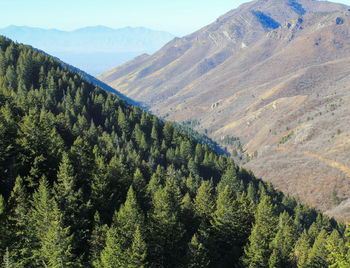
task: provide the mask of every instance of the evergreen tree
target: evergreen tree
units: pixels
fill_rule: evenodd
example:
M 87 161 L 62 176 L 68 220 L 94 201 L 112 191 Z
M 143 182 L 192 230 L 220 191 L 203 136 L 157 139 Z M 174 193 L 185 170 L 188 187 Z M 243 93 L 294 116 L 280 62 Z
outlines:
M 130 255 L 132 251 L 132 245 L 136 229 L 142 227 L 144 223 L 144 218 L 139 207 L 137 203 L 136 197 L 132 187 L 131 186 L 128 192 L 126 201 L 121 207 L 119 211 L 115 214 L 112 225 L 107 233 L 106 241 L 106 245 L 104 249 L 101 254 L 101 263 L 102 267 L 127 267 L 130 263 Z
M 166 185 L 164 188 L 160 188 L 155 194 L 152 202 L 153 210 L 150 216 L 151 223 L 150 226 L 150 232 L 151 242 L 149 256 L 151 262 L 157 267 L 177 267 L 183 258 L 185 248 L 182 243 L 182 239 L 184 234 L 184 227 L 179 218 L 180 214 L 180 210 L 181 200 L 178 200 L 176 190 L 170 185 Z
M 278 230 L 276 235 L 271 244 L 271 248 L 272 247 L 276 255 L 279 259 L 278 263 L 279 267 L 288 267 L 293 266 L 293 255 L 292 253 L 296 242 L 296 238 L 298 237 L 297 231 L 295 226 L 294 226 L 292 218 L 289 216 L 287 212 L 282 212 L 279 217 Z
M 147 267 L 147 263 L 146 259 L 147 255 L 147 246 L 139 227 L 138 225 L 137 227 L 134 234 L 130 257 L 128 267 L 133 268 L 143 268 Z
M 329 264 L 329 267 L 335 268 L 336 267 L 342 268 L 349 267 L 350 265 L 350 257 L 348 253 L 347 255 L 346 248 L 346 247 L 337 230 L 335 230 L 328 236 L 326 247 L 328 252 L 329 252 L 327 260 Z
M 5 268 L 13 268 L 17 267 L 16 263 L 13 260 L 11 256 L 8 248 L 6 248 L 5 254 L 4 254 L 2 262 L 2 267 Z
M 191 241 L 188 246 L 188 258 L 189 262 L 187 267 L 192 268 L 204 268 L 209 267 L 210 261 L 209 257 L 208 256 L 208 251 L 203 245 L 203 244 L 198 241 L 196 234 L 192 237 Z
M 231 267 L 238 264 L 238 260 L 242 253 L 242 249 L 245 244 L 250 233 L 252 224 L 254 219 L 252 208 L 249 204 L 244 196 L 242 196 L 242 201 L 235 199 L 231 186 L 227 185 L 224 191 L 220 192 L 217 201 L 216 210 L 213 217 L 212 225 L 215 230 L 215 242 L 220 250 L 216 255 L 217 259 L 221 264 L 217 266 L 229 266 Z
M 295 252 L 294 254 L 296 258 L 298 268 L 307 267 L 308 257 L 308 255 L 310 247 L 310 238 L 306 230 L 304 230 L 304 231 L 299 238 L 296 243 L 295 248 Z
M 209 181 L 203 181 L 197 192 L 194 202 L 195 213 L 201 218 L 208 221 L 210 220 L 215 210 L 215 203 L 213 193 L 213 187 L 211 182 Z
M 9 223 L 6 227 L 2 236 L 11 246 L 11 254 L 18 265 L 18 266 L 22 267 L 29 266 L 30 262 L 31 250 L 32 246 L 29 239 L 31 236 L 30 231 L 32 231 L 28 227 L 29 216 L 28 210 L 29 212 L 28 194 L 22 178 L 21 177 L 17 177 L 13 190 L 10 197 L 8 206 L 10 211 L 8 217 Z M 4 235 L 7 233 L 9 235 Z
M 236 171 L 235 167 L 233 163 L 231 163 L 227 168 L 219 183 L 217 187 L 217 189 L 219 193 L 225 190 L 226 185 L 230 186 L 237 195 L 240 193 L 240 183 L 236 176 Z
M 51 196 L 46 179 L 44 177 L 40 182 L 38 190 L 34 193 L 33 198 L 30 223 L 31 228 L 33 228 L 33 236 L 32 245 L 33 249 L 32 262 L 38 265 L 42 265 L 52 267 L 59 267 L 63 266 L 68 267 L 73 266 L 73 257 L 71 253 L 71 245 L 72 237 L 69 232 L 69 227 L 63 227 L 62 215 L 58 208 L 57 204 Z M 74 266 L 78 265 L 76 262 Z
M 88 227 L 87 220 L 88 215 L 87 211 L 88 209 L 87 205 L 81 203 L 82 195 L 80 190 L 76 191 L 76 178 L 73 167 L 69 158 L 68 154 L 64 152 L 62 155 L 62 160 L 59 166 L 59 170 L 57 176 L 57 181 L 54 185 L 54 196 L 59 210 L 61 211 L 63 224 L 70 227 L 70 231 L 76 235 L 72 241 L 72 251 L 76 256 L 86 254 L 89 250 L 86 244 L 88 237 L 87 231 Z
M 328 266 L 327 257 L 329 253 L 328 252 L 326 247 L 327 239 L 327 234 L 325 230 L 322 230 L 318 235 L 315 241 L 313 246 L 309 252 L 307 264 L 311 267 L 326 267 Z
M 275 208 L 271 201 L 270 197 L 265 196 L 258 206 L 255 216 L 255 223 L 252 230 L 251 234 L 249 238 L 249 242 L 245 250 L 245 255 L 243 261 L 247 266 L 252 267 L 267 267 L 268 265 L 269 258 L 272 252 L 269 246 L 271 242 L 275 235 L 277 225 L 277 221 L 276 212 Z
M 137 168 L 134 174 L 133 178 L 133 182 L 132 184 L 137 194 L 139 202 L 142 203 L 140 202 L 144 203 L 144 197 L 146 193 L 146 186 L 147 186 L 142 173 L 140 169 L 138 168 Z
M 100 265 L 99 264 L 100 258 L 100 254 L 104 248 L 105 247 L 106 239 L 106 235 L 108 230 L 108 226 L 107 225 L 102 223 L 98 212 L 96 212 L 94 216 L 94 228 L 92 232 L 91 237 L 89 242 L 90 246 L 90 252 L 89 256 L 90 262 L 96 266 Z
M 285 266 L 281 266 L 281 262 L 280 258 L 281 258 L 278 254 L 276 249 L 273 249 L 272 254 L 271 254 L 269 259 L 268 266 L 270 268 L 276 268 L 283 267 Z

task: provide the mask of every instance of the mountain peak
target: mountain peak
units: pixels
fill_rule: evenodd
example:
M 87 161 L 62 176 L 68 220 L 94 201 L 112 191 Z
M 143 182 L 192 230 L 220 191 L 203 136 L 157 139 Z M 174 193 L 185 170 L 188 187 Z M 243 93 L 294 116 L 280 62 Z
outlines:
M 151 56 L 137 59 L 116 68 L 99 77 L 113 87 L 120 90 L 127 96 L 144 103 L 156 114 L 180 122 L 198 122 L 196 130 L 202 131 L 231 150 L 232 154 L 245 151 L 247 161 L 253 157 L 247 166 L 264 179 L 271 181 L 280 189 L 291 194 L 297 193 L 301 199 L 321 209 L 330 209 L 324 201 L 329 199 L 329 188 L 323 182 L 336 181 L 343 188 L 339 191 L 345 196 L 349 196 L 350 192 L 346 179 L 349 175 L 350 165 L 348 157 L 340 150 L 350 133 L 348 125 L 350 105 L 345 104 L 344 100 L 348 101 L 348 91 L 350 67 L 350 13 L 347 6 L 330 2 L 309 0 L 257 0 L 242 5 L 218 18 L 215 22 L 186 37 L 175 39 Z M 333 132 L 338 129 L 344 136 L 335 137 Z M 339 106 L 339 113 L 329 112 Z M 237 138 L 244 147 L 238 149 Z

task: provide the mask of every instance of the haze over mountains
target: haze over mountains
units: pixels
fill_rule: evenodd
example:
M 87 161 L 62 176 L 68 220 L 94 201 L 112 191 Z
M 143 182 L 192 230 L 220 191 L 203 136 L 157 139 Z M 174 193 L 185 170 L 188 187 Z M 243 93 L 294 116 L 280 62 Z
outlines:
M 12 25 L 5 28 L 0 29 L 0 33 L 14 40 L 31 45 L 57 57 L 68 63 L 73 65 L 93 75 L 98 75 L 115 66 L 123 63 L 143 53 L 152 53 L 175 37 L 168 32 L 156 31 L 142 27 L 128 27 L 117 29 L 101 26 L 86 27 L 72 31 L 63 31 L 55 29 L 46 29 Z
M 257 0 L 245 4 L 219 18 L 213 23 L 188 36 L 174 39 L 153 55 L 143 55 L 100 76 L 102 80 L 129 97 L 142 102 L 156 114 L 180 122 L 187 121 L 233 151 L 236 143 L 229 142 L 239 137 L 246 155 L 251 159 L 247 166 L 264 179 L 271 181 L 278 188 L 324 210 L 340 218 L 350 219 L 348 199 L 350 192 L 350 160 L 347 152 L 350 146 L 350 101 L 349 91 L 350 77 L 350 12 L 347 6 L 328 2 L 308 0 Z M 338 206 L 331 199 L 331 191 L 343 203 Z

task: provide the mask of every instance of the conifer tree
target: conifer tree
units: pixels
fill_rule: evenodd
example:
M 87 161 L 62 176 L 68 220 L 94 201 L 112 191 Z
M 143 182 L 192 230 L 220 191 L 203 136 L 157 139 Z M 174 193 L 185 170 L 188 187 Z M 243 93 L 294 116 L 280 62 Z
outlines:
M 338 231 L 337 230 L 333 230 L 333 231 L 329 236 L 327 240 L 326 248 L 329 253 L 327 258 L 328 264 L 329 262 L 329 267 L 337 267 L 341 268 L 350 267 L 350 257 L 348 253 L 346 251 L 346 245 L 344 245 L 344 241 L 341 238 Z
M 217 201 L 216 210 L 213 216 L 212 225 L 215 230 L 215 242 L 220 250 L 216 255 L 220 262 L 233 265 L 238 263 L 238 260 L 241 255 L 243 246 L 244 246 L 250 233 L 253 220 L 253 213 L 252 208 L 249 204 L 250 202 L 243 195 L 241 200 L 235 199 L 231 186 L 227 185 L 224 191 L 220 192 Z
M 17 267 L 17 265 L 13 260 L 10 253 L 8 248 L 6 248 L 5 254 L 4 254 L 2 262 L 2 267 L 5 268 L 13 268 Z
M 240 182 L 238 181 L 235 167 L 233 163 L 230 163 L 220 181 L 217 187 L 218 192 L 220 192 L 224 191 L 226 186 L 228 185 L 232 188 L 236 195 L 238 195 L 240 191 Z
M 146 261 L 147 253 L 147 246 L 142 234 L 138 225 L 137 227 L 134 234 L 133 239 L 131 250 L 128 267 L 131 268 L 143 268 L 147 267 L 147 259 Z
M 271 254 L 269 259 L 268 266 L 270 268 L 278 268 L 283 267 L 285 266 L 281 266 L 281 262 L 280 257 L 278 254 L 276 249 L 273 249 L 272 254 Z
M 274 237 L 277 225 L 277 221 L 276 212 L 274 205 L 273 205 L 269 196 L 265 196 L 258 206 L 255 216 L 255 222 L 250 236 L 248 245 L 245 250 L 245 255 L 243 261 L 247 266 L 252 267 L 267 267 L 268 265 L 269 258 L 272 252 L 269 245 Z
M 173 186 L 168 184 L 163 188 L 159 188 L 155 194 L 152 202 L 153 210 L 150 216 L 151 223 L 150 224 L 150 235 L 151 239 L 150 244 L 150 258 L 155 266 L 164 267 L 174 267 L 176 263 L 181 263 L 182 257 L 185 249 L 182 243 L 182 239 L 184 234 L 184 227 L 179 218 L 180 216 L 180 210 L 181 200 L 178 200 L 177 191 Z
M 105 247 L 106 239 L 106 235 L 108 230 L 108 226 L 107 225 L 102 223 L 98 212 L 96 212 L 94 216 L 94 228 L 92 232 L 91 237 L 89 241 L 90 247 L 89 257 L 91 264 L 93 264 L 98 267 L 100 259 L 100 254 L 104 248 Z
M 184 223 L 186 232 L 186 236 L 188 240 L 192 238 L 191 237 L 196 230 L 198 226 L 196 219 L 195 221 L 194 213 L 194 209 L 192 201 L 190 196 L 187 192 L 181 202 L 181 214 L 182 222 Z
M 209 267 L 210 262 L 208 251 L 204 246 L 203 244 L 198 241 L 196 234 L 194 234 L 188 246 L 188 251 L 187 255 L 188 259 L 188 266 L 186 267 L 193 268 L 204 268 Z
M 72 250 L 71 245 L 72 237 L 70 234 L 69 227 L 63 227 L 62 215 L 58 208 L 56 201 L 51 196 L 46 179 L 42 178 L 40 182 L 38 190 L 34 193 L 33 198 L 30 222 L 30 225 L 33 229 L 33 238 L 32 242 L 33 250 L 32 262 L 38 265 L 42 265 L 52 267 L 58 267 L 62 266 L 69 267 L 73 266 L 73 257 L 71 253 Z M 78 265 L 76 262 L 74 265 Z
M 194 202 L 194 206 L 197 217 L 198 216 L 204 220 L 210 221 L 211 217 L 215 210 L 215 203 L 213 193 L 213 187 L 211 182 L 209 181 L 203 181 L 197 192 Z
M 140 169 L 138 168 L 137 168 L 134 174 L 133 179 L 133 183 L 132 181 L 133 188 L 139 196 L 139 200 L 142 201 L 143 196 L 145 195 L 146 187 L 146 183 L 144 179 L 143 175 Z
M 296 258 L 298 268 L 307 267 L 308 258 L 308 254 L 310 247 L 310 238 L 306 230 L 304 230 L 304 231 L 299 238 L 296 243 L 295 248 L 294 254 Z
M 315 241 L 313 246 L 309 252 L 307 264 L 311 267 L 326 267 L 328 266 L 327 257 L 329 253 L 326 247 L 327 239 L 327 234 L 325 230 L 322 230 L 318 235 Z
M 28 216 L 29 207 L 28 198 L 28 194 L 22 178 L 21 177 L 17 177 L 14 187 L 9 200 L 9 214 L 8 216 L 9 224 L 7 227 L 6 232 L 2 234 L 4 235 L 8 232 L 8 236 L 4 236 L 5 240 L 10 241 L 11 247 L 11 254 L 19 266 L 26 266 L 30 264 L 31 249 L 32 245 L 30 243 L 31 231 L 28 227 L 29 215 Z
M 144 218 L 139 207 L 137 203 L 136 197 L 132 187 L 131 186 L 128 192 L 126 201 L 121 207 L 119 211 L 115 214 L 112 225 L 108 231 L 107 234 L 105 247 L 101 254 L 101 267 L 127 267 L 130 263 L 130 255 L 132 251 L 132 245 L 136 229 L 142 227 L 144 223 Z
M 88 227 L 87 220 L 87 205 L 81 203 L 82 197 L 81 190 L 76 191 L 76 178 L 73 167 L 69 158 L 68 154 L 64 151 L 57 175 L 57 182 L 54 183 L 54 198 L 60 211 L 61 211 L 63 224 L 70 227 L 70 230 L 75 236 L 72 242 L 72 251 L 76 256 L 80 255 L 87 254 L 88 248 L 86 244 L 87 240 L 87 231 Z
M 277 233 L 271 244 L 271 246 L 275 252 L 279 259 L 279 267 L 287 267 L 293 265 L 293 257 L 292 253 L 298 236 L 297 231 L 292 219 L 286 211 L 279 215 L 279 220 Z

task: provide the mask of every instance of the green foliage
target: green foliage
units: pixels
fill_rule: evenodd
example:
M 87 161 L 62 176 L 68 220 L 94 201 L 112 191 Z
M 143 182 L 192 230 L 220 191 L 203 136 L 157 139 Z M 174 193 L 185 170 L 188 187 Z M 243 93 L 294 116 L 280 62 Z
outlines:
M 297 262 L 297 267 L 299 268 L 303 267 L 307 267 L 308 257 L 311 244 L 310 238 L 306 230 L 304 230 L 304 231 L 301 235 L 296 243 L 295 248 L 295 252 L 294 254 L 296 258 Z
M 260 203 L 257 209 L 255 216 L 255 223 L 252 230 L 251 234 L 249 238 L 249 242 L 245 250 L 245 255 L 243 261 L 247 266 L 252 267 L 268 267 L 269 257 L 272 252 L 271 248 L 269 246 L 273 239 L 276 233 L 277 225 L 276 208 L 272 203 L 270 197 L 266 196 Z
M 318 235 L 315 240 L 314 244 L 310 251 L 308 256 L 308 260 L 307 264 L 311 267 L 327 267 L 328 265 L 327 259 L 328 253 L 326 246 L 327 236 L 326 230 L 322 230 Z
M 339 205 L 340 201 L 336 190 L 335 189 L 331 192 L 330 201 L 332 206 L 336 206 Z
M 194 234 L 188 247 L 189 247 L 188 252 L 188 261 L 189 259 L 188 267 L 191 268 L 205 268 L 209 266 L 210 262 L 210 260 L 208 256 L 208 251 L 204 246 L 203 244 L 199 242 L 196 236 L 196 234 Z
M 138 205 L 135 194 L 132 187 L 130 187 L 125 204 L 121 206 L 120 210 L 115 214 L 111 228 L 108 230 L 106 240 L 106 245 L 101 254 L 101 263 L 102 267 L 127 267 L 132 261 L 135 262 L 138 257 L 135 255 L 134 259 L 130 259 L 130 255 L 134 254 L 139 254 L 143 246 L 141 244 L 143 243 L 140 231 L 141 226 L 144 224 L 144 218 Z M 139 234 L 136 236 L 136 229 Z M 134 240 L 138 238 L 138 242 Z
M 213 213 L 214 213 L 215 209 L 215 203 L 213 193 L 214 190 L 211 182 L 209 181 L 203 181 L 197 192 L 194 202 L 194 206 L 195 212 L 199 217 L 204 219 L 206 220 L 210 220 Z
M 30 227 L 33 227 L 30 232 L 34 231 L 32 238 L 31 236 L 32 254 L 32 262 L 39 266 L 40 265 L 52 267 L 59 267 L 63 266 L 68 267 L 73 266 L 73 257 L 71 253 L 71 247 L 72 237 L 70 234 L 69 227 L 63 227 L 62 215 L 58 208 L 57 204 L 50 194 L 47 182 L 44 177 L 40 182 L 38 189 L 33 195 L 32 209 L 30 213 Z
M 287 135 L 282 137 L 281 142 L 280 140 L 279 145 L 282 144 L 286 143 L 294 134 L 294 131 L 291 132 Z
M 238 267 L 246 266 L 301 267 L 312 263 L 323 264 L 327 262 L 335 267 L 346 267 L 349 259 L 349 242 L 335 222 L 306 206 L 275 191 L 271 185 L 256 179 L 252 173 L 240 168 L 227 155 L 219 155 L 211 149 L 219 150 L 215 143 L 188 128 L 161 121 L 152 115 L 91 84 L 49 56 L 0 36 L 0 265 L 7 267 Z M 324 244 L 325 232 L 339 231 L 339 236 L 333 235 L 329 243 Z M 234 144 L 241 147 L 238 140 Z

